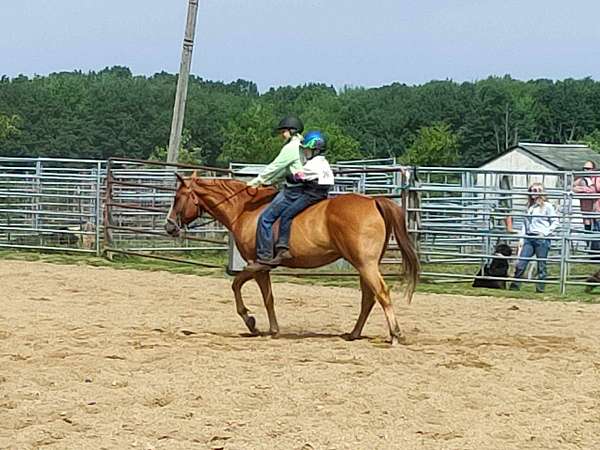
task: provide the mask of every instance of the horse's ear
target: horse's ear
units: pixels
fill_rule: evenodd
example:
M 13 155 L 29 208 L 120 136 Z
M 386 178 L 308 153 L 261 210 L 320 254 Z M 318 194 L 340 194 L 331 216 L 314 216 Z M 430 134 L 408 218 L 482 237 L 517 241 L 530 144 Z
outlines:
M 191 175 L 192 180 L 193 179 L 198 178 L 197 173 L 197 172 L 195 169 Z
M 175 172 L 175 174 L 177 178 L 183 186 L 184 184 L 185 186 L 185 182 L 183 178 L 179 173 Z

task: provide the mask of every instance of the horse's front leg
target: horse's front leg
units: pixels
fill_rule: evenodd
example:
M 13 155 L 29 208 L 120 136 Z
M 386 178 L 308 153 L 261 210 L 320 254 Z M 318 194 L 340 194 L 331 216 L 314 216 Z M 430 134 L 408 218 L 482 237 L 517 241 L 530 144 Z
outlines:
M 255 274 L 255 279 L 261 291 L 265 307 L 266 308 L 269 321 L 269 333 L 276 336 L 279 332 L 279 328 L 274 309 L 274 300 L 272 292 L 272 287 L 269 272 L 259 272 Z
M 244 305 L 241 292 L 242 286 L 250 279 L 254 278 L 255 274 L 246 271 L 242 271 L 235 276 L 232 285 L 232 289 L 234 293 L 236 308 L 237 312 L 242 318 L 245 324 L 253 335 L 258 335 L 259 333 L 256 327 L 256 321 L 253 316 L 249 315 L 249 311 Z

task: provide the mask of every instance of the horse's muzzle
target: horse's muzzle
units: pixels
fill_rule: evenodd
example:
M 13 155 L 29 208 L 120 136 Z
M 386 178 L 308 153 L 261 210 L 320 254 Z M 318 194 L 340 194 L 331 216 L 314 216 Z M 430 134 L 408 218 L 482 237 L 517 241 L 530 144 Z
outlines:
M 179 225 L 173 220 L 171 219 L 167 219 L 167 220 L 164 227 L 166 232 L 170 235 L 174 237 L 175 237 L 179 236 L 181 229 Z

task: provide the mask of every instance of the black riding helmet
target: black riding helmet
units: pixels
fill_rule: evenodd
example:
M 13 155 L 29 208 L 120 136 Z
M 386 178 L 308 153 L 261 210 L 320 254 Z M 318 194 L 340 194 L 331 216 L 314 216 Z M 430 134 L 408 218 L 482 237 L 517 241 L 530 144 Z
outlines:
M 286 116 L 281 120 L 275 130 L 289 129 L 293 132 L 302 133 L 304 129 L 304 125 L 302 121 L 298 117 L 294 116 Z

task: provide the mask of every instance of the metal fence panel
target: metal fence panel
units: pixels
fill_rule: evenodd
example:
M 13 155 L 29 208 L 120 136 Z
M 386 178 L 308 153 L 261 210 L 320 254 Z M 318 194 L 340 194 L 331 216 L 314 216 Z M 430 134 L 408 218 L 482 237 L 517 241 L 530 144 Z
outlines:
M 586 280 L 596 269 L 600 259 L 600 232 L 584 227 L 583 221 L 600 220 L 600 214 L 581 211 L 580 200 L 594 199 L 594 195 L 573 193 L 573 182 L 585 174 L 577 172 L 523 172 L 458 168 L 418 167 L 407 189 L 407 176 L 392 159 L 339 162 L 334 167 L 338 182 L 332 196 L 351 192 L 392 197 L 405 205 L 411 234 L 418 247 L 423 266 L 423 276 L 436 281 L 470 281 L 482 265 L 494 258 L 494 247 L 501 240 L 516 250 L 522 237 L 519 233 L 525 214 L 528 185 L 538 180 L 546 186 L 548 198 L 557 208 L 560 227 L 550 238 L 551 248 L 548 258 L 551 275 L 546 282 L 559 287 L 562 294 L 575 285 L 588 284 Z M 205 224 L 206 218 L 201 218 L 182 239 L 174 240 L 163 231 L 164 220 L 171 203 L 175 185 L 173 167 L 132 160 L 111 160 L 110 176 L 107 181 L 107 161 L 38 158 L 0 158 L 0 248 L 64 250 L 100 254 L 103 250 L 177 260 L 177 254 L 192 252 L 227 252 L 230 248 L 227 229 L 216 223 Z M 250 177 L 259 172 L 263 165 L 231 164 L 230 173 L 206 173 L 210 176 Z M 393 241 L 382 264 L 400 264 L 401 260 Z M 516 232 L 508 232 L 506 222 L 509 217 Z M 516 255 L 507 259 L 514 265 Z
M 47 158 L 11 158 L 1 157 L 0 162 L 0 247 L 5 248 L 64 250 L 100 254 L 100 243 L 99 238 L 101 210 L 101 194 L 105 162 L 90 160 L 59 160 Z

